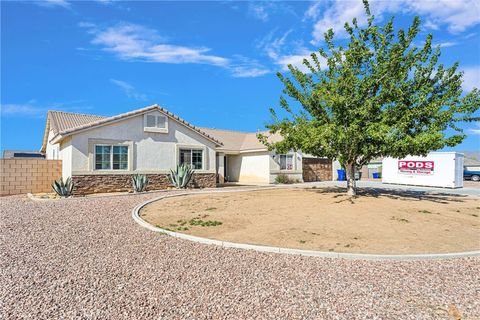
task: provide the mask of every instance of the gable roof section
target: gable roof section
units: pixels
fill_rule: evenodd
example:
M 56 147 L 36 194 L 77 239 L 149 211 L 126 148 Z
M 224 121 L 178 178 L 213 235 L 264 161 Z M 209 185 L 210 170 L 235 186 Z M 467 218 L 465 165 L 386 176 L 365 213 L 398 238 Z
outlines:
M 232 152 L 241 152 L 264 151 L 268 150 L 266 146 L 259 141 L 257 137 L 257 133 L 253 132 L 245 132 L 208 128 L 201 128 L 201 130 L 223 142 L 223 146 L 216 149 L 219 151 Z M 269 136 L 269 142 L 276 142 L 281 141 L 281 136 L 278 134 L 274 134 Z M 269 135 L 268 130 L 263 132 L 258 132 L 264 134 Z
M 70 129 L 84 126 L 106 118 L 108 118 L 104 116 L 90 115 L 85 114 L 71 113 L 59 111 L 49 111 L 49 115 L 48 115 L 51 119 L 50 128 L 54 133 L 55 135 L 64 132 L 68 131 Z
M 222 142 L 211 136 L 207 133 L 156 104 L 147 107 L 110 117 L 72 113 L 56 111 L 48 111 L 46 126 L 41 151 L 45 153 L 49 130 L 53 130 L 54 136 L 50 141 L 58 142 L 66 137 L 79 132 L 95 128 L 149 112 L 157 110 L 175 121 L 196 132 L 214 143 L 218 146 L 222 146 Z

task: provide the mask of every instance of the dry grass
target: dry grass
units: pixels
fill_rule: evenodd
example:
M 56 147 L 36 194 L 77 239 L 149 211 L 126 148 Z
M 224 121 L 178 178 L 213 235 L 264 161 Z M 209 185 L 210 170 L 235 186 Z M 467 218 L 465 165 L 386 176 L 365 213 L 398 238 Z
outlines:
M 426 253 L 440 253 L 476 250 L 480 249 L 480 219 L 478 215 L 478 198 L 447 195 L 433 195 L 405 192 L 373 191 L 363 192 L 358 198 L 350 198 L 337 189 L 279 189 L 237 193 L 197 195 L 160 200 L 145 207 L 141 213 L 142 217 L 154 225 L 181 232 L 214 239 L 236 242 L 326 251 L 389 254 Z M 218 221 L 222 223 L 214 226 L 189 225 L 187 230 L 176 228 L 177 221 L 194 219 L 199 217 L 205 221 Z

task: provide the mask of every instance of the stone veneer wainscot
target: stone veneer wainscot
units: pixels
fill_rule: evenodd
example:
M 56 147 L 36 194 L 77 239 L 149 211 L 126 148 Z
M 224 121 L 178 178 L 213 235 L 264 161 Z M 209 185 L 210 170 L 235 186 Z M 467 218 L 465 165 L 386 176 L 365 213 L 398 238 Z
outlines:
M 79 196 L 97 193 L 120 192 L 125 192 L 132 191 L 132 174 L 109 174 L 105 175 L 76 175 L 72 176 L 72 180 L 74 183 L 74 195 Z M 208 188 L 212 188 L 216 187 L 216 173 L 195 173 L 188 187 Z M 167 174 L 146 174 L 148 178 L 149 182 L 147 187 L 147 191 L 165 189 L 172 186 Z

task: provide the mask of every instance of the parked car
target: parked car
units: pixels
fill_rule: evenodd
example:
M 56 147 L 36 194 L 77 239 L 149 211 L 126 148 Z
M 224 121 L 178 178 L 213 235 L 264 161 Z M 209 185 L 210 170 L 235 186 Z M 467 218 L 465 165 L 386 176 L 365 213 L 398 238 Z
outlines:
M 465 169 L 463 174 L 464 180 L 480 181 L 480 171 L 467 171 Z

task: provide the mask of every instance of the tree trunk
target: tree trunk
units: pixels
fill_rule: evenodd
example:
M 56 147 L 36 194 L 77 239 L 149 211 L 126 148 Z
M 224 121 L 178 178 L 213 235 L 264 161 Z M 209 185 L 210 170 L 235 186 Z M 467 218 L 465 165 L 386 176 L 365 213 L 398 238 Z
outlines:
M 347 187 L 347 194 L 351 196 L 355 196 L 356 194 L 356 189 L 355 170 L 355 164 L 353 163 L 349 164 L 348 163 L 345 167 L 346 171 Z

